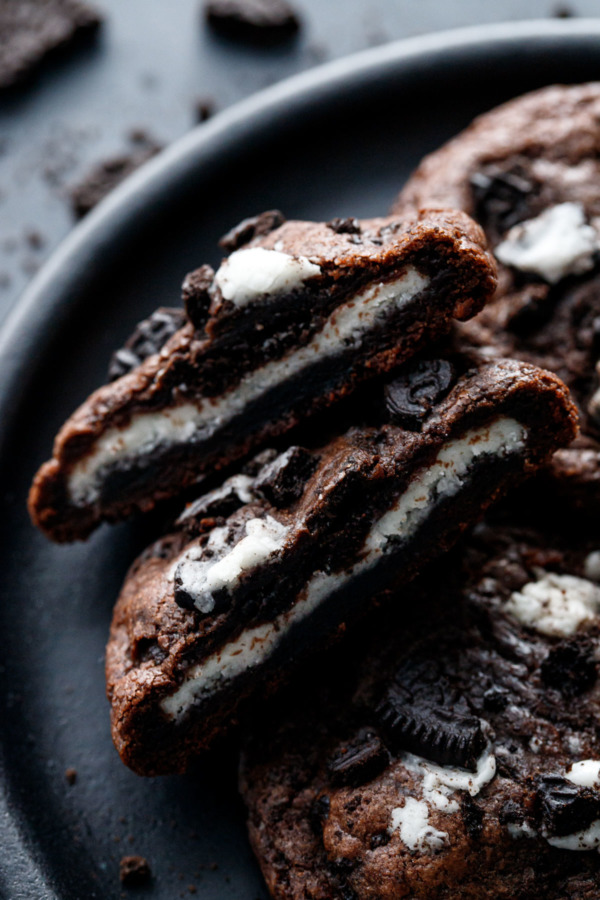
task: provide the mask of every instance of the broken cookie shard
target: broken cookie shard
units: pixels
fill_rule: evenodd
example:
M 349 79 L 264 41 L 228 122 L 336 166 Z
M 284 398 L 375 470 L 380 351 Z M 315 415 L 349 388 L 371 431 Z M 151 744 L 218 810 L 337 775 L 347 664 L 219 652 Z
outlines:
M 39 470 L 29 496 L 33 521 L 53 539 L 61 541 L 86 537 L 102 520 L 118 521 L 179 493 L 206 472 L 223 467 L 353 392 L 360 384 L 391 369 L 413 356 L 423 345 L 449 330 L 454 318 L 466 318 L 479 310 L 495 288 L 493 264 L 483 247 L 481 233 L 464 214 L 428 212 L 361 222 L 361 244 L 352 243 L 356 234 L 336 233 L 325 225 L 290 221 L 233 252 L 213 276 L 206 267 L 186 282 L 185 299 L 191 318 L 164 346 L 123 377 L 95 392 L 66 423 L 55 441 L 54 457 Z
M 126 581 L 115 610 L 107 656 L 107 676 L 115 744 L 125 762 L 141 774 L 184 771 L 191 756 L 208 745 L 237 715 L 241 702 L 262 686 L 280 683 L 296 662 L 334 636 L 341 625 L 359 617 L 369 605 L 364 600 L 394 585 L 405 583 L 458 536 L 501 491 L 519 481 L 574 435 L 575 411 L 559 379 L 528 365 L 506 361 L 469 370 L 437 404 L 418 432 L 406 431 L 390 423 L 353 428 L 317 449 L 296 454 L 301 461 L 314 454 L 316 464 L 295 470 L 294 491 L 273 495 L 257 490 L 265 479 L 262 471 L 244 485 L 251 499 L 208 532 L 175 531 L 137 561 Z M 459 754 L 463 765 L 470 765 L 480 743 L 474 734 L 468 748 L 455 741 L 445 755 Z M 149 644 L 161 647 L 159 656 L 147 652 Z

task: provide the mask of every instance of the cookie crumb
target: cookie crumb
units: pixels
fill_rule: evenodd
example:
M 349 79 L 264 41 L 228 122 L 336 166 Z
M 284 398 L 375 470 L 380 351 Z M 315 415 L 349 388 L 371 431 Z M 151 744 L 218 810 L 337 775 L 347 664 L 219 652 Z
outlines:
M 45 241 L 43 235 L 36 229 L 31 229 L 26 232 L 25 237 L 27 243 L 32 250 L 37 250 L 41 249 L 44 245 Z
M 68 767 L 65 771 L 65 778 L 68 784 L 71 786 L 75 784 L 77 780 L 77 770 L 72 767 Z
M 214 115 L 215 109 L 215 103 L 213 99 L 209 97 L 198 97 L 195 102 L 195 119 L 198 124 L 205 122 Z
M 553 17 L 560 18 L 570 18 L 576 15 L 575 11 L 569 6 L 565 4 L 560 4 L 553 9 L 552 13 Z
M 127 886 L 137 886 L 145 884 L 151 879 L 151 869 L 146 859 L 139 855 L 123 857 L 120 862 L 120 881 Z

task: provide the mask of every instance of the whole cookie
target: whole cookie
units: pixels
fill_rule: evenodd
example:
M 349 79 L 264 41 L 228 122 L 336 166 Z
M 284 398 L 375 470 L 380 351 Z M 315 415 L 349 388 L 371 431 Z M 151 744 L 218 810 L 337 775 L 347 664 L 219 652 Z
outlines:
M 533 532 L 481 527 L 453 563 L 397 597 L 396 614 L 379 622 L 365 658 L 365 635 L 329 666 L 328 677 L 306 675 L 279 711 L 256 723 L 242 763 L 241 788 L 248 807 L 250 838 L 273 897 L 288 900 L 324 900 L 330 898 L 517 900 L 581 900 L 596 897 L 600 876 L 600 752 L 597 729 L 599 707 L 600 601 L 598 544 L 576 537 L 568 543 Z
M 600 497 L 600 392 L 599 388 L 600 326 L 600 82 L 582 85 L 549 87 L 512 101 L 476 119 L 469 128 L 423 161 L 396 200 L 395 210 L 426 205 L 459 208 L 469 213 L 482 225 L 499 264 L 499 283 L 496 297 L 476 319 L 457 328 L 463 339 L 493 356 L 516 357 L 553 370 L 569 385 L 579 407 L 583 433 L 573 447 L 556 455 L 553 490 L 559 489 L 577 506 L 593 511 Z

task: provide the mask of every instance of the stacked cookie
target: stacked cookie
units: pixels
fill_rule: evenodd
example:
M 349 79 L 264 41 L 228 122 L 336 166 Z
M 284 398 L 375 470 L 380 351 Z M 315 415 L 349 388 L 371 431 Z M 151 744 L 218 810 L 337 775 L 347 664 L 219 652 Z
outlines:
M 181 512 L 131 567 L 114 611 L 106 665 L 114 742 L 125 763 L 144 775 L 184 772 L 192 759 L 240 721 L 247 739 L 240 783 L 250 811 L 250 836 L 271 891 L 276 898 L 519 897 L 591 898 L 600 873 L 600 750 L 597 745 L 600 570 L 593 525 L 600 458 L 596 361 L 600 331 L 595 180 L 600 132 L 600 86 L 548 89 L 490 114 L 421 165 L 386 219 L 288 223 L 274 211 L 243 222 L 221 241 L 228 254 L 216 272 L 204 265 L 184 281 L 184 309 L 161 309 L 141 325 L 111 363 L 110 378 L 65 424 L 31 488 L 31 518 L 54 540 L 84 539 L 100 522 L 114 522 L 181 498 Z M 279 692 L 262 716 L 259 741 L 252 734 L 261 698 Z M 507 495 L 500 515 L 471 530 L 500 495 Z M 575 512 L 566 529 L 559 526 L 558 505 Z

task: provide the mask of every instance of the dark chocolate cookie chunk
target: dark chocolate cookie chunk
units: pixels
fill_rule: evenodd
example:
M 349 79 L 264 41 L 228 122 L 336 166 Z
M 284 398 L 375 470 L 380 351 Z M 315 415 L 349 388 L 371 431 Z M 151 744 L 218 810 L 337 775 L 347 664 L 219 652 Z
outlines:
M 258 215 L 244 219 L 236 226 L 220 238 L 219 245 L 227 252 L 233 252 L 256 238 L 264 236 L 284 224 L 285 218 L 279 210 L 268 210 Z
M 184 280 L 182 287 L 182 298 L 187 316 L 196 329 L 201 332 L 208 321 L 211 298 L 210 290 L 215 276 L 214 270 L 209 265 L 204 265 L 189 273 Z
M 243 700 L 283 682 L 301 660 L 342 634 L 342 628 L 364 615 L 395 584 L 406 583 L 471 525 L 500 492 L 520 481 L 574 434 L 574 409 L 562 384 L 553 376 L 522 363 L 505 362 L 467 369 L 444 398 L 437 401 L 418 433 L 388 423 L 381 402 L 366 403 L 370 410 L 380 410 L 383 421 L 354 427 L 315 449 L 295 447 L 226 481 L 221 488 L 192 503 L 179 519 L 174 531 L 144 554 L 132 568 L 116 605 L 107 653 L 107 685 L 112 707 L 113 739 L 124 761 L 139 773 L 152 774 L 184 771 L 190 759 L 226 730 L 243 709 Z M 376 722 L 394 750 L 400 747 L 423 753 L 428 746 L 432 760 L 474 768 L 485 738 L 479 722 L 454 686 L 446 683 L 443 670 L 429 674 L 398 667 L 395 686 Z M 379 764 L 382 755 L 372 746 L 366 750 L 354 747 L 350 778 L 360 778 L 359 767 Z M 147 648 L 158 646 L 162 655 L 148 657 Z M 345 767 L 339 759 L 335 766 L 341 779 Z
M 336 786 L 348 785 L 357 786 L 373 779 L 385 768 L 389 761 L 389 755 L 385 746 L 377 734 L 370 729 L 362 729 L 356 736 L 337 747 L 327 764 L 332 783 Z
M 274 707 L 248 718 L 240 784 L 247 805 L 250 838 L 272 897 L 278 900 L 351 896 L 381 900 L 454 900 L 459 897 L 471 900 L 592 900 L 600 884 L 600 754 L 597 735 L 600 689 L 596 681 L 565 703 L 563 694 L 547 687 L 544 666 L 550 652 L 577 638 L 600 653 L 600 587 L 588 577 L 600 537 L 580 532 L 566 536 L 498 526 L 479 530 L 455 556 L 403 591 L 371 627 L 349 636 L 349 644 L 311 673 L 308 669 Z M 473 760 L 439 759 L 436 735 L 424 718 L 418 748 L 413 744 L 413 730 L 391 733 L 386 722 L 377 734 L 387 747 L 388 762 L 365 777 L 343 779 L 339 774 L 339 748 L 352 747 L 357 733 L 368 734 L 377 716 L 378 696 L 395 710 L 444 710 L 446 728 L 459 734 L 467 716 L 478 734 Z M 526 581 L 516 589 L 506 556 L 525 573 Z M 489 704 L 491 694 L 507 702 Z M 322 816 L 313 812 L 326 801 Z
M 352 217 L 342 219 L 340 218 L 336 218 L 327 223 L 327 226 L 336 233 L 341 234 L 352 234 L 357 235 L 361 234 L 361 226 L 359 220 Z
M 300 26 L 300 21 L 293 7 L 285 0 L 205 0 L 205 16 L 212 26 L 225 34 L 235 37 L 257 42 L 271 42 L 287 38 L 296 33 Z
M 264 467 L 255 480 L 255 490 L 275 507 L 285 507 L 302 495 L 307 481 L 319 463 L 318 457 L 298 445 L 289 448 Z
M 30 511 L 35 522 L 56 541 L 83 538 L 102 521 L 117 521 L 180 493 L 203 476 L 254 452 L 292 428 L 338 405 L 369 381 L 392 370 L 450 329 L 453 320 L 475 314 L 495 289 L 493 263 L 480 245 L 481 233 L 463 214 L 422 212 L 405 217 L 362 221 L 361 244 L 353 243 L 354 234 L 337 233 L 320 223 L 287 222 L 231 252 L 215 273 L 207 266 L 195 271 L 185 281 L 183 291 L 188 320 L 161 348 L 119 379 L 95 392 L 65 424 L 54 445 L 54 458 L 40 470 L 30 493 Z M 248 227 L 264 231 L 264 217 Z M 269 229 L 279 217 L 269 212 Z M 127 353 L 123 367 L 134 361 Z
M 92 6 L 80 0 L 0 0 L 0 90 L 12 87 L 28 78 L 49 55 L 78 42 L 83 37 L 96 32 L 102 20 L 99 12 Z
M 579 407 L 584 440 L 555 456 L 548 476 L 540 481 L 536 502 L 549 513 L 551 496 L 554 510 L 567 504 L 593 516 L 600 501 L 600 394 L 598 327 L 600 316 L 600 82 L 581 85 L 552 86 L 514 100 L 477 118 L 470 127 L 424 160 L 403 189 L 395 206 L 397 210 L 429 204 L 464 209 L 482 225 L 500 266 L 497 294 L 478 318 L 457 328 L 463 343 L 477 347 L 490 356 L 519 358 L 556 372 L 570 388 Z

